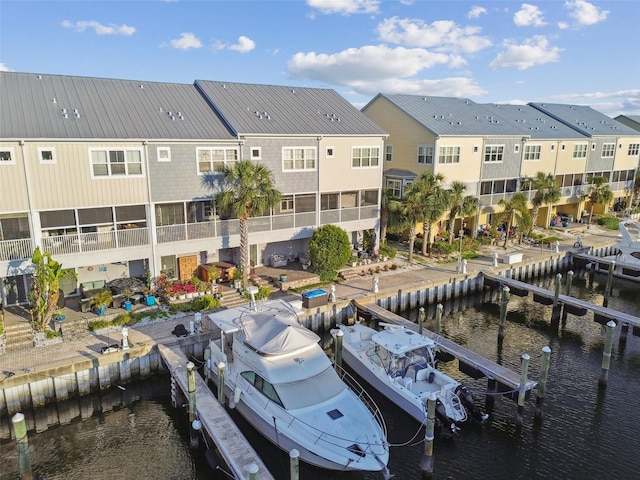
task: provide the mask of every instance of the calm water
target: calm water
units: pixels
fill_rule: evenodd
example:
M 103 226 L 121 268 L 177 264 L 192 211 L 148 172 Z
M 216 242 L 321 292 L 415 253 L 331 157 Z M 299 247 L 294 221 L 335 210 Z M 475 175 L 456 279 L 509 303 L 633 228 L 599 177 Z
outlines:
M 629 333 L 626 345 L 620 344 L 616 333 L 607 389 L 598 389 L 603 343 L 601 328 L 590 316 L 579 318 L 570 315 L 564 328 L 556 336 L 549 332 L 550 309 L 512 295 L 509 305 L 503 348 L 499 351 L 497 345 L 498 300 L 483 305 L 480 298 L 472 298 L 445 305 L 443 335 L 519 372 L 521 354 L 531 355 L 529 377 L 538 379 L 541 348 L 548 344 L 552 351 L 543 422 L 534 421 L 535 395 L 526 403 L 524 425 L 519 429 L 515 424 L 516 404 L 509 399 L 496 397 L 492 420 L 486 425 L 465 428 L 454 440 L 436 439 L 434 479 L 640 479 L 640 441 L 636 438 L 640 425 L 640 338 Z M 201 451 L 192 452 L 188 445 L 188 425 L 185 414 L 171 408 L 168 395 L 168 380 L 162 380 L 128 387 L 117 410 L 40 433 L 29 433 L 34 471 L 48 479 L 220 479 L 228 477 L 207 467 Z M 422 479 L 419 463 L 423 450 L 424 431 L 419 424 L 374 394 L 386 417 L 390 441 L 393 445 L 389 467 L 396 479 Z M 235 417 L 276 478 L 288 480 L 287 456 L 279 454 L 239 418 Z M 640 316 L 640 290 L 639 285 L 617 281 L 609 307 Z M 605 277 L 597 276 L 591 286 L 585 279 L 573 279 L 573 295 L 602 305 Z M 0 452 L 0 480 L 18 478 L 14 445 L 5 441 Z M 331 479 L 377 479 L 376 475 L 335 473 L 302 467 L 302 480 Z M 440 367 L 448 373 L 471 387 L 479 404 L 484 401 L 481 394 L 486 388 L 486 380 L 473 381 L 459 372 L 455 361 Z M 537 283 L 553 290 L 551 278 Z M 416 312 L 406 312 L 407 318 L 416 318 Z M 434 329 L 431 319 L 425 327 Z M 432 306 L 427 316 L 434 317 Z

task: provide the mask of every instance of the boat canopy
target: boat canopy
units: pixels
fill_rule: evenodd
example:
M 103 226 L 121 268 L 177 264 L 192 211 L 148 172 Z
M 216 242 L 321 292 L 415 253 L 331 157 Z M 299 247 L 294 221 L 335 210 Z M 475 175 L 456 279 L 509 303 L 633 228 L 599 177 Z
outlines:
M 391 327 L 385 327 L 385 329 L 375 334 L 371 339 L 377 344 L 384 348 L 391 353 L 399 356 L 422 347 L 435 348 L 435 342 L 429 338 L 400 326 L 395 326 Z
M 241 320 L 243 329 L 245 336 L 245 343 L 255 350 L 258 353 L 264 355 L 281 355 L 305 348 L 311 345 L 318 344 L 320 337 L 315 333 L 292 321 L 283 320 L 270 314 L 264 314 L 260 312 L 252 312 L 252 314 L 243 316 Z

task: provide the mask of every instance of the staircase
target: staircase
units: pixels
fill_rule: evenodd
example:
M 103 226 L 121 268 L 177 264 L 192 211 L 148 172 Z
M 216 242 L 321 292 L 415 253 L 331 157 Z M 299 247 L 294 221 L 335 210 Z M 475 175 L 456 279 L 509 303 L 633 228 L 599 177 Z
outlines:
M 6 345 L 6 350 L 14 350 L 33 347 L 33 329 L 30 323 L 26 321 L 20 321 L 5 325 Z
M 64 342 L 67 342 L 79 339 L 87 336 L 90 332 L 88 328 L 88 323 L 86 319 L 79 317 L 71 317 L 67 316 L 66 320 L 61 324 L 55 326 L 59 329 L 62 329 L 62 337 Z
M 250 301 L 236 290 L 231 288 L 225 288 L 220 290 L 223 296 L 220 302 L 221 307 L 228 308 L 233 308 L 242 305 L 246 304 Z
M 362 276 L 359 270 L 357 269 L 350 269 L 346 268 L 348 269 L 344 269 L 339 272 L 339 276 L 343 278 L 346 282 L 353 280 L 360 279 Z

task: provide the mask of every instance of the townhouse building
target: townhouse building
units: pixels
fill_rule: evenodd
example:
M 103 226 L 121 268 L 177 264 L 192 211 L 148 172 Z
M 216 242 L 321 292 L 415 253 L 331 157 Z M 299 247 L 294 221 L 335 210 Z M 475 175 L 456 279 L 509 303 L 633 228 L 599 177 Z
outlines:
M 640 115 L 617 115 L 614 119 L 619 122 L 639 132 L 640 132 Z
M 384 131 L 332 90 L 200 81 L 187 84 L 0 72 L 0 256 L 1 300 L 7 305 L 26 302 L 32 273 L 31 256 L 36 245 L 51 253 L 64 267 L 76 271 L 78 279 L 62 286 L 66 294 L 73 294 L 83 282 L 165 273 L 172 278 L 190 278 L 199 264 L 220 261 L 239 262 L 237 250 L 240 243 L 238 220 L 219 213 L 213 200 L 216 190 L 215 180 L 222 167 L 244 158 L 263 163 L 273 171 L 276 187 L 284 194 L 281 205 L 250 221 L 251 265 L 263 265 L 274 252 L 292 259 L 305 250 L 308 240 L 317 226 L 333 222 L 346 230 L 355 243 L 365 230 L 378 229 Z

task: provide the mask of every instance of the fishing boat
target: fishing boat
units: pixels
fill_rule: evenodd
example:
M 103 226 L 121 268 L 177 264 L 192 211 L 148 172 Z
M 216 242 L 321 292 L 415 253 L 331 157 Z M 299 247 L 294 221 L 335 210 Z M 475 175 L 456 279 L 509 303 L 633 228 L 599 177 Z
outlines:
M 283 300 L 262 301 L 213 313 L 208 316 L 221 330 L 221 337 L 209 343 L 208 378 L 218 385 L 218 364 L 224 363 L 224 390 L 229 400 L 229 407 L 234 408 L 267 439 L 286 452 L 297 449 L 301 460 L 311 465 L 330 470 L 388 472 L 389 448 L 386 437 L 386 426 L 378 408 L 363 389 L 355 390 L 344 382 L 319 344 L 320 337 L 299 322 L 298 315 L 302 312 Z
M 615 264 L 613 274 L 618 277 L 634 281 L 640 281 L 640 221 L 627 219 L 620 222 L 618 226 L 619 230 L 618 240 L 613 248 L 614 254 L 602 257 L 607 260 L 614 260 Z M 601 262 L 596 265 L 597 270 L 605 272 L 608 271 L 609 265 Z M 592 264 L 588 263 L 585 267 L 590 268 Z
M 483 422 L 489 415 L 483 415 L 475 404 L 470 390 L 459 382 L 436 368 L 436 344 L 432 339 L 399 325 L 380 322 L 384 330 L 379 331 L 357 322 L 352 326 L 340 325 L 331 332 L 336 336 L 339 329 L 343 333 L 342 352 L 344 362 L 364 380 L 399 407 L 421 423 L 425 422 L 427 399 L 433 393 L 436 397 L 436 417 L 437 423 L 454 433 L 460 430 L 459 426 L 470 418 Z

